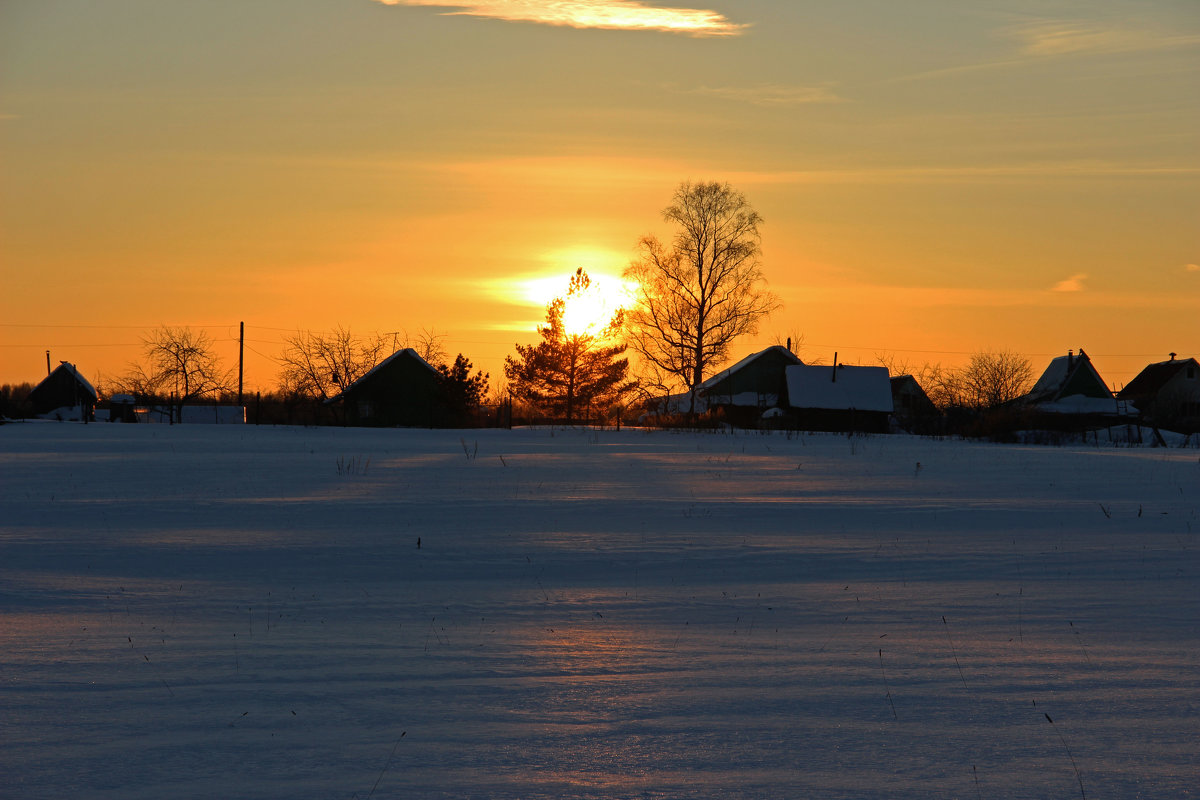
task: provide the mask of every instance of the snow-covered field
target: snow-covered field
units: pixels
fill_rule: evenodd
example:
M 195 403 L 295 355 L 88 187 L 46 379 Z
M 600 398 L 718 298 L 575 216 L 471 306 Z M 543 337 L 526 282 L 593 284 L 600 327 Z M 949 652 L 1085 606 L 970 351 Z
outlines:
M 1200 450 L 1021 447 L 908 438 L 560 430 L 439 431 L 53 424 L 0 425 L 0 796 L 7 798 L 764 797 L 1175 798 L 1200 796 Z

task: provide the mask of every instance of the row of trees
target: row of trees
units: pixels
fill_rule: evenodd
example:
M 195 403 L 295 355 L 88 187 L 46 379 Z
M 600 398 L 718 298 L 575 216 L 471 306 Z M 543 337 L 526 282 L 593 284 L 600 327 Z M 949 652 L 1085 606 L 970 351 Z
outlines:
M 307 420 L 336 419 L 337 409 L 325 403 L 367 373 L 398 347 L 412 347 L 439 372 L 439 382 L 449 419 L 463 420 L 486 399 L 489 374 L 477 370 L 472 374 L 473 364 L 461 353 L 448 363 L 443 346 L 445 335 L 426 329 L 416 336 L 355 335 L 347 328 L 339 327 L 329 332 L 299 331 L 287 337 L 280 357 L 279 391 L 267 400 L 286 407 L 289 419 L 298 406 L 308 406 Z M 131 364 L 126 374 L 102 382 L 108 394 L 128 393 L 144 401 L 172 404 L 177 410 L 200 399 L 227 400 L 234 396 L 238 388 L 236 371 L 224 368 L 215 352 L 212 339 L 207 333 L 184 327 L 163 326 L 142 337 L 144 361 Z
M 569 329 L 565 319 L 570 303 L 591 290 L 591 278 L 580 268 L 570 279 L 564 294 L 548 303 L 538 344 L 519 345 L 503 364 L 508 394 L 541 415 L 574 421 L 583 414 L 595 415 L 643 396 L 693 388 L 730 359 L 731 344 L 740 337 L 756 333 L 761 322 L 781 304 L 766 288 L 761 266 L 761 216 L 729 184 L 683 182 L 661 215 L 674 231 L 666 243 L 651 235 L 643 237 L 624 276 L 637 287 L 635 302 L 592 330 Z M 443 347 L 445 336 L 428 329 L 413 337 L 392 334 L 356 335 L 341 327 L 329 332 L 300 332 L 287 337 L 280 359 L 278 400 L 319 409 L 400 347 L 412 347 L 440 373 L 446 401 L 465 415 L 486 400 L 489 375 L 476 370 L 461 352 L 450 362 Z M 221 367 L 206 332 L 164 326 L 143 338 L 145 360 L 111 383 L 113 389 L 155 399 L 173 398 L 180 405 L 234 391 L 236 374 Z M 1033 380 L 1029 361 L 1008 353 L 980 353 L 963 369 L 949 370 L 927 365 L 918 376 L 934 403 L 942 407 L 984 408 L 1001 404 L 1023 393 Z M 627 352 L 636 353 L 640 372 L 633 377 Z
M 620 310 L 596 330 L 571 331 L 564 321 L 568 304 L 591 289 L 591 278 L 580 268 L 571 278 L 564 295 L 549 302 L 537 345 L 519 345 L 503 366 L 510 395 L 543 415 L 574 421 L 582 413 L 595 414 L 627 402 L 638 392 L 663 392 L 669 387 L 695 387 L 715 367 L 728 360 L 730 345 L 738 337 L 756 332 L 759 322 L 780 305 L 777 297 L 762 288 L 760 217 L 743 195 L 725 183 L 681 183 L 662 216 L 675 230 L 669 244 L 649 235 L 639 241 L 638 256 L 624 274 L 638 286 L 637 302 L 627 311 Z M 424 359 L 439 369 L 451 403 L 468 408 L 481 403 L 486 393 L 488 375 L 472 371 L 471 362 L 461 354 L 447 364 L 441 336 L 427 330 L 410 342 L 380 335 L 360 336 L 340 327 L 330 332 L 299 332 L 287 338 L 280 359 L 280 393 L 285 400 L 308 399 L 323 404 L 371 370 L 399 346 L 413 346 Z M 180 405 L 231 390 L 233 374 L 221 370 L 206 333 L 163 327 L 144 339 L 146 360 L 116 382 L 122 390 L 149 397 L 173 396 Z M 631 348 L 639 357 L 642 373 L 634 380 L 626 352 Z

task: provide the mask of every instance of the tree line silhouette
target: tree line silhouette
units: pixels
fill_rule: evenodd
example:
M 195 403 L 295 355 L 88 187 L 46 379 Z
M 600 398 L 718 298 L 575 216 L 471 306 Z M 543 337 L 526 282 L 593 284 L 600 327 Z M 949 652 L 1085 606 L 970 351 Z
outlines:
M 564 319 L 568 303 L 590 289 L 591 279 L 582 268 L 571 275 L 562 295 L 548 302 L 537 344 L 520 345 L 503 361 L 506 383 L 490 388 L 489 377 L 460 352 L 451 360 L 444 349 L 445 335 L 425 328 L 417 335 L 356 334 L 342 325 L 328 332 L 298 331 L 285 338 L 276 390 L 247 400 L 248 414 L 257 421 L 318 424 L 343 422 L 336 400 L 399 349 L 410 348 L 437 371 L 438 401 L 446 411 L 438 418 L 454 425 L 484 424 L 501 418 L 493 411 L 504 406 L 510 422 L 514 411 L 519 419 L 592 420 L 637 413 L 651 401 L 672 391 L 689 393 L 689 417 L 695 417 L 696 389 L 712 371 L 730 361 L 731 346 L 738 338 L 757 333 L 762 323 L 781 303 L 767 288 L 761 265 L 761 218 L 742 194 L 725 182 L 682 182 L 661 215 L 673 230 L 667 243 L 647 234 L 638 243 L 637 256 L 623 274 L 636 288 L 634 302 L 591 331 L 569 330 Z M 203 331 L 165 325 L 142 336 L 142 358 L 120 376 L 99 380 L 106 394 L 127 393 L 144 403 L 164 403 L 179 407 L 198 402 L 228 402 L 237 398 L 238 376 L 215 355 L 213 339 Z M 1007 352 L 977 354 L 959 370 L 925 365 L 916 376 L 938 408 L 993 408 L 1023 394 L 1033 382 L 1029 359 Z M 32 387 L 0 387 L 0 414 L 21 416 L 21 397 Z M 627 354 L 630 350 L 638 356 L 636 375 Z M 894 373 L 899 365 L 885 363 Z

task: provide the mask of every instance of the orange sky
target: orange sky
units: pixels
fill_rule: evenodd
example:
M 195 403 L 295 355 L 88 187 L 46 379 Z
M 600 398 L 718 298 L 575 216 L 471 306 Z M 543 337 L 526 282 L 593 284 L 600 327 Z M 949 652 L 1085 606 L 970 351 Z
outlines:
M 138 357 L 138 336 L 158 324 L 205 327 L 233 364 L 238 321 L 247 322 L 247 387 L 273 388 L 282 338 L 296 329 L 395 332 L 434 328 L 496 379 L 515 342 L 532 342 L 543 311 L 523 289 L 526 281 L 586 269 L 595 276 L 619 275 L 642 234 L 669 235 L 658 214 L 682 180 L 729 180 L 763 215 L 764 272 L 784 304 L 755 338 L 734 345 L 734 359 L 788 335 L 804 337 L 804 359 L 953 364 L 982 348 L 1028 354 L 1038 372 L 1052 356 L 1083 346 L 1111 385 L 1124 384 L 1148 361 L 1200 353 L 1200 11 L 1195 2 L 1023 3 L 862 2 L 831 9 L 824 3 L 728 2 L 689 7 L 630 2 L 290 0 L 180 4 L 151 0 L 65 1 L 0 6 L 0 383 L 44 376 L 46 349 L 92 376 L 116 376 Z

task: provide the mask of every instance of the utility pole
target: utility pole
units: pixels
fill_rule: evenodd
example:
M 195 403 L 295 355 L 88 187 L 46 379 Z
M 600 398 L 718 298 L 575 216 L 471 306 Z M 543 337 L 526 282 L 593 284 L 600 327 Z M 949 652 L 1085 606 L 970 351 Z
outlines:
M 239 358 L 237 403 L 240 407 L 243 402 L 244 338 L 244 321 L 240 322 L 239 337 Z
M 46 354 L 47 376 L 51 375 L 51 365 L 50 350 L 46 349 Z

